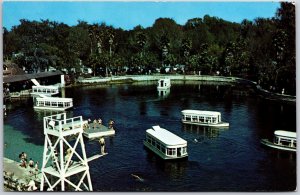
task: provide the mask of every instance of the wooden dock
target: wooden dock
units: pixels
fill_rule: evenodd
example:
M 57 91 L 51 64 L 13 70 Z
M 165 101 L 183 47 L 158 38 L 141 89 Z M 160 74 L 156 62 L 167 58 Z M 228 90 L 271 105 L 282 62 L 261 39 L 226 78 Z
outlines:
M 84 129 L 83 134 L 86 138 L 91 139 L 92 139 L 104 136 L 110 136 L 115 135 L 115 130 L 113 128 L 109 128 L 101 124 L 96 124 L 94 129 L 94 125 L 95 124 L 91 123 L 89 124 L 89 128 Z

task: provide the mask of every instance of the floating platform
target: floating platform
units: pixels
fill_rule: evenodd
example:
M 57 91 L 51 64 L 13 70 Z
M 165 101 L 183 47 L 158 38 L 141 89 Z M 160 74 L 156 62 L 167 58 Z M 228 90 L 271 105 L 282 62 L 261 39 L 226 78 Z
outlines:
M 113 128 L 109 128 L 101 124 L 97 124 L 95 128 L 93 128 L 94 123 L 89 123 L 90 127 L 85 129 L 84 128 L 83 134 L 86 138 L 91 139 L 100 137 L 105 136 L 110 136 L 115 135 L 115 130 Z

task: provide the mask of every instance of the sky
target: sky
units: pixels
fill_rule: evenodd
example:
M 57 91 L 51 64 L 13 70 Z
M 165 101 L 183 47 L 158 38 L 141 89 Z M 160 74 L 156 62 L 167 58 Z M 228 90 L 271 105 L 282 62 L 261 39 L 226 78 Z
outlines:
M 280 6 L 280 2 L 265 1 L 257 2 L 259 1 L 245 2 L 241 1 L 235 2 L 222 1 L 216 2 L 174 1 L 159 1 L 154 1 L 139 2 L 135 1 L 63 1 L 50 1 L 46 2 L 40 1 L 4 1 L 2 4 L 2 25 L 10 31 L 12 26 L 16 26 L 20 24 L 19 19 L 35 20 L 37 21 L 49 19 L 51 21 L 61 22 L 71 26 L 76 25 L 79 20 L 85 21 L 91 24 L 104 22 L 108 25 L 111 25 L 116 28 L 121 28 L 125 30 L 130 30 L 139 24 L 145 28 L 153 25 L 156 19 L 161 17 L 166 18 L 171 18 L 175 20 L 177 24 L 184 25 L 188 19 L 197 18 L 201 18 L 205 15 L 221 18 L 228 21 L 240 23 L 245 19 L 252 20 L 256 18 L 270 18 L 275 16 L 276 11 Z

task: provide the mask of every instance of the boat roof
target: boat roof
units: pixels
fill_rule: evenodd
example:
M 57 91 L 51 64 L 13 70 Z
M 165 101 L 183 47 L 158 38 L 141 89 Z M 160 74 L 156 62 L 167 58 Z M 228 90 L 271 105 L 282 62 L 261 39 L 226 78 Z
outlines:
M 161 126 L 153 126 L 152 129 L 150 129 L 146 130 L 147 133 L 153 136 L 167 145 L 176 145 L 187 144 L 187 141 L 183 139 L 169 131 L 160 127 Z
M 53 85 L 45 86 L 41 85 L 37 86 L 35 85 L 31 87 L 34 88 L 39 88 L 52 89 L 57 89 L 60 87 Z
M 283 130 L 277 130 L 273 133 L 277 136 L 282 136 L 287 137 L 296 138 L 296 132 L 287 131 Z
M 40 98 L 36 98 L 38 102 L 39 101 L 54 101 L 61 102 L 72 101 L 73 99 L 72 98 L 68 98 L 54 97 L 42 97 Z
M 195 110 L 182 110 L 182 112 L 181 110 L 182 114 L 186 114 L 197 115 L 215 115 L 213 116 L 218 115 L 222 114 L 220 112 L 212 111 Z

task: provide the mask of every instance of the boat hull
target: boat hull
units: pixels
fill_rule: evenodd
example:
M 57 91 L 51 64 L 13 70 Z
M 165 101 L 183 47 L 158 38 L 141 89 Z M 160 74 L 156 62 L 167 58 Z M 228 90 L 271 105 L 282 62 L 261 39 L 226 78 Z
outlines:
M 145 148 L 146 148 L 156 154 L 161 158 L 165 160 L 170 160 L 183 159 L 188 158 L 188 154 L 184 155 L 178 157 L 178 156 L 175 157 L 167 156 L 163 154 L 155 148 L 150 145 L 150 144 L 145 141 L 144 140 L 144 144 Z
M 189 121 L 183 121 L 182 119 L 182 123 L 187 124 L 197 125 L 201 126 L 216 127 L 229 127 L 229 123 L 223 122 L 222 122 L 215 124 L 202 123 Z
M 292 147 L 281 145 L 275 144 L 267 139 L 263 139 L 261 140 L 261 144 L 262 144 L 269 147 L 281 150 L 295 152 L 297 151 L 296 147 Z

